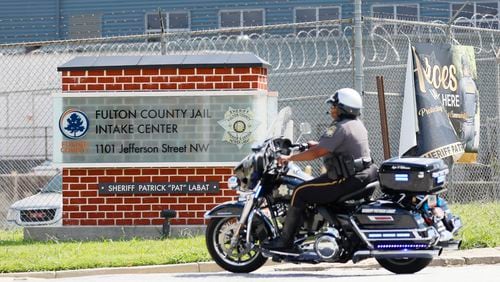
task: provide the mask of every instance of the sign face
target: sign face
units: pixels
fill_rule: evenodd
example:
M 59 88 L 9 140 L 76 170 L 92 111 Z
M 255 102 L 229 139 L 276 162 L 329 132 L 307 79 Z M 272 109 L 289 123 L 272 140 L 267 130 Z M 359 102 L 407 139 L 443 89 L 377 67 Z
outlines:
M 176 182 L 174 183 L 99 183 L 99 194 L 156 194 L 181 193 L 215 193 L 219 191 L 219 182 Z
M 253 142 L 263 139 L 268 123 L 273 119 L 276 112 L 276 97 L 262 91 L 242 91 L 234 92 L 214 91 L 199 93 L 106 93 L 64 94 L 54 97 L 54 119 L 57 126 L 54 141 L 54 161 L 67 164 L 166 163 L 181 163 L 234 162 L 239 161 L 249 153 Z
M 454 46 L 447 44 L 440 45 L 430 44 L 417 44 L 412 49 L 414 76 L 414 82 L 418 122 L 417 146 L 416 151 L 410 154 L 426 157 L 441 158 L 451 157 L 458 158 L 465 152 L 473 154 L 477 153 L 479 142 L 479 95 L 475 80 L 477 74 L 473 47 L 467 46 Z
M 456 90 L 454 75 L 454 67 L 449 60 L 449 50 L 431 45 L 423 44 L 413 48 L 413 56 L 415 72 L 415 87 L 419 132 L 417 136 L 417 155 L 425 157 L 438 158 L 445 158 L 451 156 L 463 154 L 463 148 L 457 137 L 446 110 L 442 102 L 442 97 L 447 95 Z M 441 75 L 442 71 L 448 74 L 446 77 Z M 432 76 L 432 72 L 440 74 Z

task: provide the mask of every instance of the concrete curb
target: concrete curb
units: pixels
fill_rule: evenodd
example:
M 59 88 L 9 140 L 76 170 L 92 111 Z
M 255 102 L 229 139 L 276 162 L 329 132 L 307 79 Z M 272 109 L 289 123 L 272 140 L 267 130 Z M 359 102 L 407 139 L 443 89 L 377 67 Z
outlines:
M 175 273 L 219 272 L 225 271 L 214 262 L 201 262 L 199 263 L 192 263 L 169 265 L 137 266 L 138 267 L 118 267 L 74 270 L 35 272 L 9 273 L 1 273 L 0 278 L 6 277 L 25 278 L 65 278 L 100 275 L 131 274 Z M 458 266 L 482 264 L 500 264 L 500 247 L 498 248 L 475 249 L 471 250 L 451 252 L 434 259 L 430 266 Z M 349 262 L 344 264 L 336 263 L 323 263 L 315 265 L 304 264 L 300 265 L 287 263 L 276 263 L 268 260 L 262 270 L 281 271 L 321 271 L 336 268 L 351 268 L 368 269 L 381 268 L 375 259 L 368 259 L 355 264 Z
M 168 273 L 213 272 L 222 271 L 222 269 L 213 262 L 205 262 L 203 263 L 192 263 L 168 265 L 142 266 L 132 267 L 120 267 L 100 268 L 92 269 L 70 270 L 39 272 L 1 273 L 0 277 L 11 277 L 50 278 L 66 278 L 86 276 L 101 275 L 126 274 L 137 274 L 160 273 Z

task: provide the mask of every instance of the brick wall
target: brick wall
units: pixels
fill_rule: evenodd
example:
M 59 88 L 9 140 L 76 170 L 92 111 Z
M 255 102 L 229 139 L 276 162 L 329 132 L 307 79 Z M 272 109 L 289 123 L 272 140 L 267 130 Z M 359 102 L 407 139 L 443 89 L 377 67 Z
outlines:
M 62 71 L 62 87 L 63 91 L 143 91 L 166 90 L 267 90 L 267 69 L 262 67 L 227 67 L 223 68 L 163 68 L 129 69 L 88 70 Z
M 63 168 L 63 225 L 159 225 L 165 221 L 160 216 L 161 209 L 177 210 L 177 217 L 170 222 L 175 225 L 197 225 L 206 224 L 203 216 L 205 212 L 220 203 L 234 199 L 235 192 L 227 188 L 227 180 L 232 174 L 232 167 L 178 167 L 174 168 L 156 167 L 110 168 Z M 93 92 L 124 91 L 144 91 L 221 90 L 267 90 L 267 67 L 220 67 L 186 68 L 159 67 L 155 68 L 103 68 L 102 69 L 62 70 L 62 88 L 65 93 Z M 192 182 L 219 181 L 220 192 L 213 194 L 121 194 L 103 195 L 98 192 L 98 183 L 149 182 L 153 183 L 166 182 Z
M 171 209 L 177 211 L 177 218 L 170 220 L 173 225 L 195 225 L 206 224 L 203 215 L 206 211 L 214 207 L 218 203 L 233 200 L 236 193 L 227 188 L 227 178 L 232 174 L 232 168 L 189 167 L 191 168 L 63 168 L 63 225 L 161 225 L 165 220 L 159 217 L 162 209 Z M 108 183 L 117 182 L 186 182 L 188 181 L 200 182 L 207 181 L 219 181 L 221 190 L 215 194 L 167 194 L 163 195 L 153 194 L 104 195 L 98 195 L 98 182 Z

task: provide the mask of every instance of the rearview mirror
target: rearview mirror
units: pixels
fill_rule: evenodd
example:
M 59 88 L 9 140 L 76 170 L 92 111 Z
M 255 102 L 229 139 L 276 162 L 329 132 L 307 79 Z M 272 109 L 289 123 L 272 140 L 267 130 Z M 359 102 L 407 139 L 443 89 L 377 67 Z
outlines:
M 300 124 L 300 129 L 301 135 L 308 134 L 312 133 L 311 132 L 311 126 L 308 122 L 304 122 Z
M 311 133 L 311 125 L 307 122 L 303 122 L 305 123 L 301 123 L 299 127 L 300 130 L 300 134 L 295 143 L 299 142 L 303 135 L 306 135 Z

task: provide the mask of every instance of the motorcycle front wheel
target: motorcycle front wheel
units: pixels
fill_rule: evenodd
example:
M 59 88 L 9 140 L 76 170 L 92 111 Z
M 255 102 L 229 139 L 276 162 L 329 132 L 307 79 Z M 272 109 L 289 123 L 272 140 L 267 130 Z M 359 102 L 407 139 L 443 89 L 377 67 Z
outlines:
M 430 264 L 433 258 L 413 258 L 391 259 L 386 259 L 378 258 L 376 259 L 381 266 L 390 271 L 397 274 L 410 274 L 415 273 L 421 270 Z
M 213 219 L 208 223 L 206 233 L 206 243 L 209 254 L 219 266 L 228 271 L 236 273 L 249 273 L 261 267 L 267 260 L 262 254 L 257 246 L 263 240 L 267 237 L 267 229 L 260 224 L 254 224 L 250 238 L 251 244 L 247 244 L 246 239 L 246 227 L 242 228 L 237 245 L 231 248 L 231 240 L 235 232 L 238 225 L 238 217 L 230 217 L 226 218 L 217 218 Z

